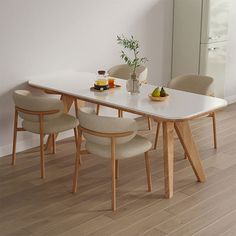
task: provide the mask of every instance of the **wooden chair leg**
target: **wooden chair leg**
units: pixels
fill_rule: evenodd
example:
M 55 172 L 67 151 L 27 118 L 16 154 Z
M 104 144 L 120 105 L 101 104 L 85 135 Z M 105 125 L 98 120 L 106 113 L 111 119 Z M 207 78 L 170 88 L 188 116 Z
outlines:
M 40 115 L 40 158 L 41 162 L 40 160 L 41 164 L 41 178 L 44 179 L 45 177 L 45 167 L 44 152 L 44 137 L 43 122 L 43 117 L 44 116 Z
M 74 100 L 75 112 L 76 117 L 78 120 L 78 102 L 76 97 Z
M 158 140 L 160 128 L 161 126 L 161 122 L 157 122 L 157 126 L 155 140 L 154 145 L 154 149 L 158 148 L 157 147 Z
M 100 110 L 100 106 L 101 105 L 97 104 L 96 111 L 96 115 L 99 115 Z
M 53 143 L 53 147 L 51 148 L 53 148 L 52 153 L 55 154 L 56 154 L 56 134 L 54 134 L 56 133 L 52 134 Z
M 119 176 L 119 160 L 114 161 L 117 163 L 115 163 L 116 165 L 116 176 L 115 176 L 117 180 Z
M 148 156 L 148 152 L 145 152 L 145 162 L 146 170 L 147 180 L 148 188 L 148 192 L 151 192 L 152 190 L 152 183 L 151 174 L 150 161 Z
M 148 117 L 147 120 L 148 118 L 148 129 L 151 130 L 152 126 L 151 122 L 151 118 Z
M 118 110 L 118 117 L 121 118 L 123 117 L 123 111 L 122 110 Z
M 112 210 L 115 211 L 116 211 L 116 169 L 115 152 L 115 139 L 113 136 L 111 139 L 111 154 L 112 170 Z
M 213 128 L 213 132 L 214 144 L 214 148 L 217 149 L 217 138 L 216 123 L 216 119 L 215 112 L 213 112 L 212 115 Z
M 78 137 L 77 135 L 78 145 L 79 160 L 79 166 L 82 166 L 83 163 L 82 158 L 83 153 L 81 153 L 81 145 L 84 140 L 85 140 L 82 134 L 82 131 L 78 129 L 80 128 L 77 126 L 77 133 Z M 90 153 L 86 150 L 85 149 L 86 154 L 88 154 Z
M 80 153 L 81 145 L 82 133 L 80 129 L 74 128 L 74 133 L 76 148 L 76 153 L 75 168 L 73 181 L 73 185 L 72 192 L 75 193 L 77 192 L 78 186 L 78 177 L 80 162 Z
M 13 138 L 13 142 L 12 155 L 12 165 L 15 165 L 16 161 L 16 148 L 17 134 L 18 118 L 18 112 L 15 108 L 14 124 Z

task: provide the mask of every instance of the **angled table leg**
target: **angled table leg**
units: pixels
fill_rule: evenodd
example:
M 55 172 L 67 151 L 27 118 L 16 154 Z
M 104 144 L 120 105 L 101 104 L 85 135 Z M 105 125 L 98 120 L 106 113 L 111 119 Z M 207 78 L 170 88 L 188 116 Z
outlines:
M 73 103 L 74 99 L 74 98 L 69 96 L 63 95 L 62 94 L 60 100 L 62 100 L 64 104 L 64 113 L 68 113 Z M 53 135 L 49 135 L 46 145 L 45 150 L 49 152 L 51 152 L 52 149 L 54 145 L 53 143 L 56 139 L 58 135 L 59 134 L 54 134 L 54 138 L 53 139 Z
M 192 134 L 188 121 L 184 121 L 180 122 L 175 122 L 175 129 L 183 147 L 187 155 L 193 169 L 198 181 L 201 182 L 207 181 L 206 180 L 206 178 L 204 170 L 202 166 L 202 165 L 199 153 L 193 138 Z
M 165 189 L 165 197 L 167 198 L 171 198 L 173 195 L 173 175 L 174 169 L 173 171 L 174 163 L 174 144 L 173 140 L 174 126 L 174 122 L 163 122 L 163 144 L 164 164 L 164 169 Z

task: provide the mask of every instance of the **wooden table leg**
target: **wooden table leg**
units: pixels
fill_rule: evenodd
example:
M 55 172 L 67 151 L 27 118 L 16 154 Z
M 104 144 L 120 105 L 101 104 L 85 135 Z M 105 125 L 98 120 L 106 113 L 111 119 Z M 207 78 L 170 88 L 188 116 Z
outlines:
M 202 182 L 206 181 L 206 177 L 205 174 L 201 161 L 200 156 L 193 138 L 192 134 L 188 121 L 185 121 L 181 122 L 176 122 L 175 125 L 175 129 L 180 140 L 187 155 L 193 169 L 198 181 L 201 182 Z
M 163 140 L 164 168 L 165 188 L 165 197 L 167 198 L 171 198 L 173 195 L 173 173 L 174 159 L 173 161 L 174 153 L 174 142 L 173 144 L 174 123 L 172 122 L 163 122 Z
M 64 113 L 68 113 L 73 103 L 74 100 L 75 99 L 69 96 L 63 95 L 62 94 L 60 100 L 62 100 L 64 104 Z M 52 152 L 53 144 L 53 135 L 49 135 L 46 145 L 45 150 L 49 152 Z M 59 134 L 55 134 L 54 139 L 55 137 L 55 141 L 56 139 L 58 135 Z

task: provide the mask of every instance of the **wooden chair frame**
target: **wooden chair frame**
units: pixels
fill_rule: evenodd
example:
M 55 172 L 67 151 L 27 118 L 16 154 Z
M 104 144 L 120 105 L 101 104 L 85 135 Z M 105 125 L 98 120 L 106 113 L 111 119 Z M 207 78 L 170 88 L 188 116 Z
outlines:
M 40 130 L 40 154 L 41 174 L 41 178 L 44 179 L 45 177 L 45 167 L 44 148 L 44 116 L 47 115 L 51 115 L 55 114 L 59 112 L 59 110 L 38 111 L 32 111 L 20 108 L 20 107 L 15 106 L 14 126 L 13 136 L 13 140 L 12 159 L 12 165 L 16 165 L 16 150 L 17 132 L 20 131 L 27 131 L 23 128 L 18 126 L 18 116 L 19 112 L 26 114 L 38 116 L 39 120 Z M 78 134 L 77 127 L 74 128 L 74 132 L 76 147 L 76 157 L 78 154 Z M 53 139 L 53 153 L 55 153 L 56 152 L 55 147 L 56 149 L 55 140 L 55 134 L 51 134 Z
M 86 133 L 99 137 L 110 138 L 111 142 L 111 154 L 112 176 L 112 202 L 111 206 L 113 211 L 116 211 L 116 180 L 118 176 L 118 167 L 119 163 L 116 159 L 116 138 L 118 138 L 125 137 L 130 135 L 134 132 L 132 131 L 125 132 L 119 133 L 106 133 L 98 132 L 88 129 L 85 128 L 79 125 L 78 128 L 78 149 L 79 155 L 76 156 L 75 167 L 75 169 L 73 181 L 73 187 L 72 192 L 75 193 L 77 192 L 78 184 L 78 177 L 80 161 L 80 155 L 87 152 L 83 150 L 82 152 L 81 149 L 82 137 L 82 133 Z M 147 179 L 148 191 L 151 192 L 152 188 L 151 174 L 150 161 L 148 156 L 148 152 L 145 152 L 145 162 Z

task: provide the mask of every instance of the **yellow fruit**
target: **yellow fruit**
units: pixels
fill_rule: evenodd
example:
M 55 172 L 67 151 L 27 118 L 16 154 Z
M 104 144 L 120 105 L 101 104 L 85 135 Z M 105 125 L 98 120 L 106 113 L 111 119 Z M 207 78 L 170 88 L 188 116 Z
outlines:
M 155 97 L 160 97 L 160 90 L 158 86 L 157 89 L 156 87 L 152 93 L 152 96 Z

